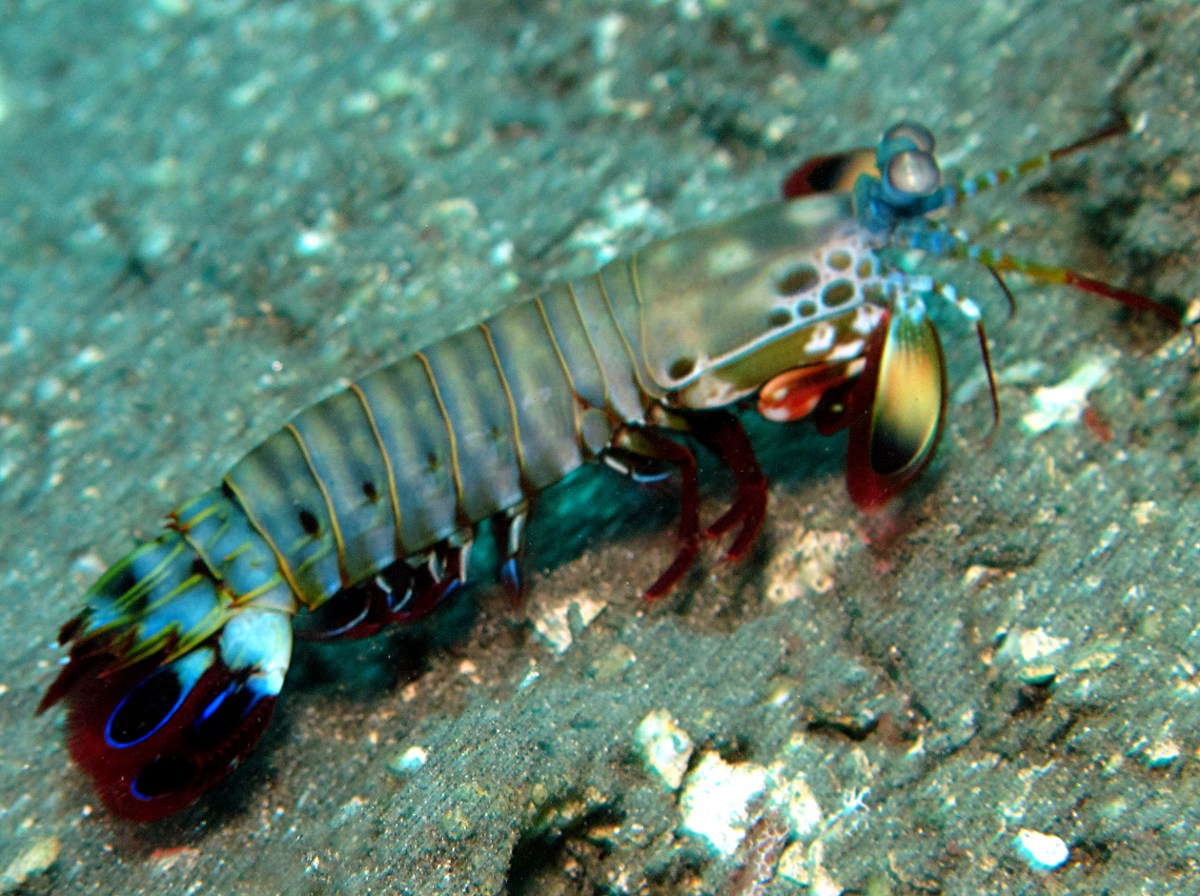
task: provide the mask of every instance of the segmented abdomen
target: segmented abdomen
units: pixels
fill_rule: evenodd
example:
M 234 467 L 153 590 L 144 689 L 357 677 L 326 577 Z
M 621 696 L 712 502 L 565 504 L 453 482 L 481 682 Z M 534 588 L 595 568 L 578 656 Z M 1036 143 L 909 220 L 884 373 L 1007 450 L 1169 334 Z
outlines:
M 363 580 L 398 559 L 415 555 L 522 501 L 560 479 L 605 448 L 617 422 L 642 420 L 648 397 L 636 377 L 637 311 L 625 262 L 617 262 L 598 275 L 555 288 L 371 374 L 351 386 L 309 407 L 234 466 L 224 478 L 223 489 L 269 546 L 285 579 L 302 603 L 313 609 L 339 590 Z

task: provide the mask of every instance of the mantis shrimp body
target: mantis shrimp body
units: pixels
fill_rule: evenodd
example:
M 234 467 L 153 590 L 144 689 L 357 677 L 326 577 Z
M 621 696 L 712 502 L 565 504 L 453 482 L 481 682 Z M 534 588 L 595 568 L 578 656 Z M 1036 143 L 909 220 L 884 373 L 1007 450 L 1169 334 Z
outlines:
M 933 296 L 950 302 L 976 324 L 986 362 L 987 344 L 975 305 L 946 285 L 901 271 L 894 256 L 909 251 L 975 260 L 998 277 L 1009 270 L 1099 293 L 1179 323 L 1175 313 L 1143 296 L 1078 275 L 981 249 L 929 216 L 975 193 L 1122 129 L 1116 125 L 1060 150 L 953 187 L 945 185 L 926 129 L 905 122 L 887 131 L 877 148 L 814 158 L 787 178 L 782 199 L 720 224 L 693 229 L 608 264 L 593 276 L 562 284 L 377 371 L 299 414 L 229 470 L 220 485 L 172 511 L 165 533 L 120 560 L 88 591 L 83 611 L 61 630 L 70 655 L 42 701 L 41 711 L 65 699 L 70 750 L 114 813 L 145 822 L 185 808 L 234 769 L 264 732 L 289 665 L 294 625 L 309 638 L 357 638 L 422 617 L 463 585 L 476 526 L 490 519 L 502 554 L 501 579 L 514 595 L 521 590 L 516 566 L 531 497 L 597 458 L 637 478 L 677 471 L 681 484 L 680 551 L 645 594 L 653 599 L 667 593 L 693 565 L 703 537 L 730 535 L 729 557 L 744 556 L 760 529 L 766 509 L 766 482 L 733 408 L 751 403 L 772 420 L 793 420 L 814 412 L 822 432 L 849 427 L 847 478 L 852 499 L 865 509 L 880 506 L 911 482 L 933 455 L 946 406 L 946 378 L 939 338 L 924 305 Z M 733 505 L 705 530 L 699 524 L 695 457 L 673 434 L 688 434 L 712 451 L 736 477 Z

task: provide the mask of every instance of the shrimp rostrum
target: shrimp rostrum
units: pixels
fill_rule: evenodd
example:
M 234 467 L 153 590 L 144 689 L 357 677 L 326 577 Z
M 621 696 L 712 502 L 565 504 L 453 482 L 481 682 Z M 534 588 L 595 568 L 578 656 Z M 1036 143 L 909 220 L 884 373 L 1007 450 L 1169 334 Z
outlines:
M 704 537 L 726 537 L 731 559 L 747 554 L 765 518 L 767 486 L 737 412 L 752 406 L 771 420 L 794 420 L 813 413 L 822 432 L 848 428 L 847 481 L 851 498 L 865 510 L 881 506 L 912 482 L 930 460 L 942 427 L 948 389 L 941 345 L 926 304 L 948 302 L 975 325 L 986 363 L 987 345 L 978 309 L 948 284 L 902 270 L 899 256 L 915 253 L 974 261 L 1000 279 L 1007 271 L 1076 287 L 1179 322 L 1176 312 L 1148 297 L 1074 273 L 981 248 L 934 216 L 972 195 L 1124 129 L 1116 123 L 1075 144 L 954 185 L 944 184 L 928 130 L 903 122 L 888 130 L 876 148 L 817 157 L 791 172 L 781 199 L 724 222 L 689 230 L 604 265 L 596 274 L 559 285 L 380 369 L 300 413 L 230 469 L 219 485 L 171 511 L 165 531 L 115 564 L 86 593 L 84 609 L 61 629 L 69 654 L 39 709 L 66 701 L 69 750 L 113 813 L 144 822 L 179 811 L 229 774 L 260 740 L 289 667 L 294 629 L 311 638 L 357 638 L 421 618 L 463 586 L 475 529 L 489 519 L 501 550 L 501 581 L 515 594 L 524 521 L 533 496 L 590 461 L 602 460 L 638 479 L 676 472 L 682 489 L 677 556 L 644 593 L 649 599 L 665 595 L 692 567 Z M 732 506 L 705 528 L 700 524 L 693 439 L 734 473 Z

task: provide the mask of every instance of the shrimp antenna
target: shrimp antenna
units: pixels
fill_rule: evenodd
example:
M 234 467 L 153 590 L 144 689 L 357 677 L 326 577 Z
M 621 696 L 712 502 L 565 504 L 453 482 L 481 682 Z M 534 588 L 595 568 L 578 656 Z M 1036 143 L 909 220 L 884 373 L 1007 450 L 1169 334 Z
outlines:
M 1026 158 L 1011 165 L 988 170 L 965 180 L 956 185 L 947 185 L 942 188 L 942 207 L 952 207 L 974 196 L 1049 166 L 1056 161 L 1116 136 L 1127 134 L 1132 129 L 1124 115 L 1114 112 L 1108 124 L 1069 144 Z
M 965 234 L 928 221 L 928 235 L 914 233 L 911 239 L 901 236 L 900 241 L 933 254 L 973 260 L 983 265 L 1005 292 L 1011 308 L 1015 310 L 1015 302 L 1003 278 L 1003 273 L 1015 271 L 1037 281 L 1061 284 L 1117 301 L 1138 312 L 1150 311 L 1176 330 L 1182 328 L 1182 315 L 1174 308 L 1141 293 L 1097 280 L 1065 267 L 1050 265 L 1021 258 L 974 244 Z M 1127 117 L 1115 111 L 1108 123 L 1090 134 L 1063 146 L 1027 158 L 1012 165 L 991 170 L 967 179 L 957 185 L 948 185 L 942 188 L 942 208 L 956 205 L 971 197 L 1050 165 L 1058 160 L 1111 138 L 1129 133 L 1131 129 Z
M 976 244 L 960 232 L 935 226 L 921 228 L 909 227 L 897 228 L 892 244 L 925 252 L 939 257 L 965 259 L 976 262 L 991 270 L 998 279 L 1005 272 L 1016 272 L 1037 281 L 1071 286 L 1082 291 L 1112 299 L 1138 312 L 1150 311 L 1176 330 L 1182 329 L 1182 316 L 1176 309 L 1144 294 L 1095 279 L 1065 267 L 1050 265 L 1022 258 Z

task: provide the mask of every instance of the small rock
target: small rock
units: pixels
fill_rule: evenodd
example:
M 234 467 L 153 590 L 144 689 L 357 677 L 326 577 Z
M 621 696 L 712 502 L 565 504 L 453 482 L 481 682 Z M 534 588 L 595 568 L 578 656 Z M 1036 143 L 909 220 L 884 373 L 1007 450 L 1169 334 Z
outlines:
M 594 599 L 584 591 L 580 591 L 556 606 L 545 610 L 532 620 L 536 634 L 557 654 L 564 653 L 573 643 L 574 634 L 591 623 L 606 606 L 605 602 Z
M 681 799 L 682 829 L 708 842 L 715 851 L 726 857 L 732 856 L 745 836 L 751 820 L 748 814 L 748 803 L 764 791 L 767 781 L 766 768 L 750 763 L 728 763 L 715 752 L 706 752 L 689 775 Z
M 1087 395 L 1107 378 L 1112 364 L 1108 359 L 1093 357 L 1078 367 L 1068 377 L 1057 385 L 1039 387 L 1031 398 L 1032 409 L 1023 415 L 1021 422 L 1026 431 L 1032 435 L 1038 435 L 1053 427 L 1076 422 L 1080 419 L 1087 404 Z
M 389 769 L 398 774 L 409 775 L 423 767 L 428 758 L 428 752 L 421 746 L 412 746 L 390 760 L 388 764 Z
M 1043 871 L 1053 870 L 1066 862 L 1069 857 L 1069 848 L 1062 839 L 1054 835 L 1023 828 L 1021 828 L 1013 841 L 1019 856 L 1034 870 Z
M 0 877 L 0 887 L 5 894 L 23 885 L 29 878 L 42 874 L 51 866 L 58 856 L 61 846 L 59 839 L 52 834 L 34 842 L 12 861 Z
M 673 791 L 680 787 L 695 745 L 686 732 L 680 728 L 664 708 L 650 713 L 640 722 L 634 733 L 634 740 L 645 763 Z

